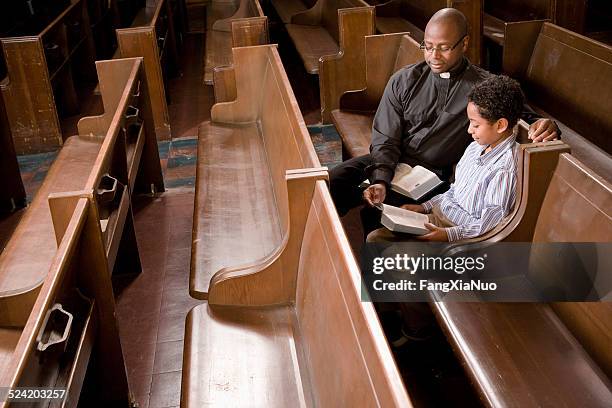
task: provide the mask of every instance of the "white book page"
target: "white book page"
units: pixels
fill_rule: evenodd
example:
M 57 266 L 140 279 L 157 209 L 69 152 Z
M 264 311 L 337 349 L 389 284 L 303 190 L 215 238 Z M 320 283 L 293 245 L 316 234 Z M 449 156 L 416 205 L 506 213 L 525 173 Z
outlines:
M 383 212 L 391 219 L 398 224 L 407 225 L 424 228 L 424 224 L 429 221 L 428 215 L 417 213 L 412 211 L 397 207 L 383 204 Z
M 409 192 L 428 182 L 436 177 L 435 174 L 423 167 L 419 166 L 412 168 L 405 164 L 401 163 L 396 167 L 396 172 L 392 181 L 392 184 L 400 187 L 405 191 Z

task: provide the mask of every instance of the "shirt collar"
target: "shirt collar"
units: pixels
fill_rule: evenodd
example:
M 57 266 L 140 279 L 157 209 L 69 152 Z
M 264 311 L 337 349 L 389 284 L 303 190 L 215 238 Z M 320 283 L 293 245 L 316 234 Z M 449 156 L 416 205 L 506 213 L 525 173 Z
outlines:
M 485 166 L 494 162 L 507 150 L 513 147 L 516 139 L 514 135 L 512 135 L 496 146 L 488 153 L 483 153 L 489 146 L 481 146 L 481 149 L 479 149 L 479 154 L 477 158 L 477 164 Z
M 438 74 L 434 74 L 435 78 L 446 79 L 454 79 L 459 76 L 463 74 L 468 66 L 468 61 L 466 57 L 463 57 L 459 64 L 455 67 L 449 71 Z

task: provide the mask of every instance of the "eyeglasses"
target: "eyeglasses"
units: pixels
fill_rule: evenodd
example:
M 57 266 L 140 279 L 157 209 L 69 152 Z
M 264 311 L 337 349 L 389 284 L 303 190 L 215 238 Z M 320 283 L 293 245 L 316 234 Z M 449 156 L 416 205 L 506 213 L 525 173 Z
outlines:
M 440 51 L 441 53 L 445 53 L 449 52 L 453 50 L 464 40 L 467 35 L 463 35 L 453 46 L 450 46 L 444 45 L 437 47 L 426 46 L 424 41 L 420 44 L 419 48 L 422 50 L 429 52 L 427 53 L 432 53 L 436 50 Z

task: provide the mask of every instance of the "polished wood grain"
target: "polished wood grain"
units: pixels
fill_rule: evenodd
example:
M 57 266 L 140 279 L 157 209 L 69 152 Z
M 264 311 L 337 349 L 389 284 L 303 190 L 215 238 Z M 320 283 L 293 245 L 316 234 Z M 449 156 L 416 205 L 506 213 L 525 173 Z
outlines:
M 314 5 L 316 1 L 310 0 L 311 1 L 293 0 L 271 0 L 270 2 L 274 8 L 281 19 L 282 23 L 287 24 L 291 23 L 291 18 L 295 15 L 305 11 Z
M 79 105 L 75 75 L 95 80 L 95 73 L 93 65 L 96 54 L 85 0 L 75 0 L 40 32 L 32 32 L 29 36 L 1 38 L 8 78 L 0 86 L 14 140 L 15 149 L 18 154 L 35 153 L 53 150 L 62 145 L 63 141 L 58 112 L 61 108 L 66 114 L 78 113 Z M 72 39 L 67 30 L 69 22 L 79 22 L 80 31 L 78 40 Z M 55 50 L 45 56 L 45 47 Z M 73 66 L 78 68 L 79 72 L 73 72 Z
M 362 53 L 362 48 L 353 46 L 360 43 L 365 35 L 372 34 L 374 22 L 373 17 L 373 9 L 362 0 L 318 0 L 312 8 L 292 16 L 291 23 L 286 25 L 286 29 L 296 48 L 303 62 L 306 71 L 311 74 L 319 74 L 319 60 L 323 58 L 321 64 L 325 65 L 325 84 L 321 84 L 321 91 L 322 104 L 333 105 L 343 90 L 360 88 L 363 84 L 363 79 L 359 73 L 359 69 L 352 71 L 352 65 L 362 66 L 364 57 Z M 330 123 L 330 109 L 322 105 L 323 123 Z M 323 92 L 332 93 L 328 96 L 324 96 Z
M 425 28 L 428 21 L 434 13 L 445 7 L 456 8 L 466 16 L 469 26 L 470 45 L 466 54 L 472 63 L 479 65 L 482 59 L 483 11 L 483 0 L 439 0 L 435 1 L 423 0 L 393 0 L 376 4 L 376 27 L 379 32 L 384 34 L 407 31 L 419 43 L 423 41 Z
M 158 140 L 166 140 L 171 138 L 171 128 L 166 95 L 164 71 L 169 72 L 178 68 L 178 45 L 171 5 L 169 0 L 160 0 L 155 2 L 150 2 L 138 13 L 130 28 L 117 29 L 116 33 L 119 46 L 119 57 L 125 58 L 132 57 L 143 57 L 148 82 L 151 94 L 151 102 L 156 132 Z M 158 44 L 164 44 L 161 49 Z
M 366 51 L 363 45 L 365 36 L 374 34 L 374 24 L 375 20 L 374 7 L 368 8 L 338 9 L 339 51 L 336 55 L 323 55 L 319 60 L 319 82 L 321 105 L 321 115 L 323 123 L 331 123 L 331 111 L 339 106 L 340 98 L 344 92 L 357 89 L 362 89 L 366 84 L 365 66 L 366 62 Z
M 284 278 L 296 283 L 284 302 L 252 307 L 229 306 L 208 303 L 194 308 L 187 316 L 181 407 L 239 405 L 257 401 L 269 406 L 366 406 L 396 406 L 407 407 L 411 405 L 371 304 L 360 302 L 360 273 L 339 220 L 325 182 L 321 180 L 314 182 L 307 169 L 287 174 L 288 183 L 302 186 L 295 190 L 288 186 L 290 201 L 302 203 L 290 209 L 291 220 L 301 217 L 304 228 L 300 231 L 290 229 L 291 241 L 296 240 L 300 249 L 284 262 Z M 232 292 L 233 304 L 243 304 L 250 297 L 262 297 L 256 292 L 269 292 L 268 286 L 247 283 L 247 279 L 258 280 L 259 273 L 242 276 L 242 284 L 249 288 L 247 292 Z
M 236 12 L 224 18 L 219 18 L 210 25 L 206 37 L 206 44 L 204 78 L 204 83 L 210 85 L 214 83 L 213 71 L 218 67 L 228 66 L 232 64 L 232 47 L 263 45 L 269 43 L 268 30 L 268 21 L 262 10 L 258 0 L 241 0 Z M 233 8 L 230 3 L 223 6 Z
M 567 406 L 607 406 L 612 396 L 612 384 L 608 375 L 610 371 L 609 349 L 612 340 L 605 328 L 612 324 L 607 303 L 566 303 L 553 305 L 530 303 L 457 303 L 433 302 L 432 307 L 484 403 L 489 406 L 510 405 L 520 406 L 549 404 Z M 533 236 L 533 242 L 578 242 L 583 241 L 608 242 L 611 238 L 612 187 L 567 153 L 562 153 L 543 201 Z M 553 278 L 561 286 L 564 281 L 558 277 L 544 276 L 550 273 L 537 267 L 537 259 L 545 259 L 545 264 L 552 262 L 548 248 L 534 246 L 530 255 L 529 279 L 536 281 Z
M 342 94 L 339 101 L 339 109 L 333 110 L 331 116 L 333 122 L 342 140 L 345 158 L 356 157 L 368 153 L 371 139 L 371 127 L 374 115 L 379 103 L 386 85 L 392 74 L 406 65 L 421 61 L 424 57 L 418 43 L 405 33 L 388 34 L 365 36 L 365 46 L 358 45 L 365 49 L 365 65 L 362 69 L 365 75 L 365 86 L 359 90 L 350 90 Z
M 235 82 L 231 85 L 214 85 L 225 89 L 229 87 L 236 90 L 236 100 L 214 104 L 211 113 L 212 122 L 200 126 L 198 150 L 199 161 L 196 176 L 196 197 L 190 285 L 191 296 L 206 299 L 211 278 L 217 271 L 257 263 L 277 250 L 285 238 L 289 223 L 287 193 L 284 178 L 286 169 L 316 167 L 320 165 L 279 56 L 274 45 L 233 48 L 234 74 L 222 77 Z M 242 197 L 238 200 L 229 199 L 228 195 Z

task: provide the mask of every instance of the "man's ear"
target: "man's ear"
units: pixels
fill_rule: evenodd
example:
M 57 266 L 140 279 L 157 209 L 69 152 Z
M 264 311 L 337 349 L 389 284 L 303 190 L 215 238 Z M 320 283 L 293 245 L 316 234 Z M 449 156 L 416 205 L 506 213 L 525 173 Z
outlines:
M 499 120 L 498 118 L 496 132 L 501 134 L 502 133 L 506 131 L 509 127 L 509 121 L 505 118 L 500 118 Z
M 462 45 L 463 53 L 467 53 L 468 48 L 469 44 L 470 36 L 468 35 L 466 35 L 463 41 L 463 47 Z

